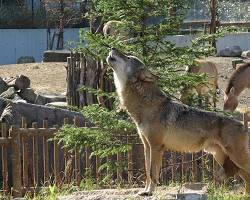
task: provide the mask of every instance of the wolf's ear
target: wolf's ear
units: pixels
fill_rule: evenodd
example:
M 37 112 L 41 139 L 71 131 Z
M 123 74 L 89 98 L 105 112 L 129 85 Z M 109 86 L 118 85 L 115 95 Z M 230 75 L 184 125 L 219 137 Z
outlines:
M 159 79 L 159 77 L 153 74 L 147 69 L 142 69 L 139 73 L 139 74 L 138 78 L 142 81 L 149 82 L 153 82 Z

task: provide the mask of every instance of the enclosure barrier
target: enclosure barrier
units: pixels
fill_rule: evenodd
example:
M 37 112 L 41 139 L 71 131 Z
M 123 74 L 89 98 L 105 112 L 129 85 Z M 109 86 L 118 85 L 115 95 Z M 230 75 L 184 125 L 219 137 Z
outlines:
M 120 153 L 115 156 L 104 159 L 95 156 L 90 158 L 91 149 L 87 148 L 83 152 L 76 151 L 72 153 L 53 140 L 47 140 L 54 137 L 57 132 L 59 127 L 55 126 L 51 128 L 48 127 L 48 121 L 44 120 L 42 128 L 38 128 L 36 122 L 33 123 L 31 128 L 27 128 L 26 120 L 23 117 L 21 127 L 13 126 L 7 131 L 5 122 L 1 124 L 1 135 L 0 139 L 1 153 L 1 166 L 2 176 L 0 180 L 2 192 L 6 193 L 10 193 L 15 197 L 22 197 L 27 191 L 36 192 L 40 187 L 54 184 L 59 187 L 65 184 L 74 184 L 80 187 L 81 181 L 91 177 L 97 184 L 107 174 L 112 174 L 110 181 L 122 183 L 130 185 L 140 185 L 144 184 L 145 175 L 144 172 L 144 164 L 143 147 L 137 134 L 117 135 L 113 137 L 119 137 L 125 143 L 132 144 L 131 149 L 126 153 Z M 163 158 L 163 164 L 161 172 L 161 183 L 196 181 L 213 180 L 213 174 L 218 166 L 214 161 L 211 155 L 201 152 L 194 154 L 182 154 L 174 152 L 165 152 Z M 98 169 L 100 165 L 111 161 L 115 161 L 123 167 L 116 169 L 116 172 L 100 171 Z M 247 130 L 248 127 L 248 119 L 244 116 L 244 125 Z M 79 126 L 78 118 L 74 118 L 73 125 Z M 69 118 L 64 118 L 64 124 L 69 124 Z M 112 185 L 110 182 L 109 187 Z
M 86 89 L 95 89 L 99 91 L 106 92 L 114 92 L 114 86 L 113 82 L 106 74 L 108 66 L 101 60 L 95 60 L 89 56 L 82 53 L 71 53 L 71 56 L 67 58 L 67 68 L 66 66 L 67 72 L 67 101 L 68 105 L 76 106 L 80 107 L 93 104 L 94 103 L 98 103 L 103 106 L 108 108 L 112 107 L 113 100 L 108 98 L 104 96 L 98 96 L 85 90 L 80 90 L 84 87 Z
M 92 177 L 96 182 L 100 181 L 103 175 L 98 169 L 100 165 L 110 161 L 111 159 L 115 160 L 119 163 L 125 162 L 126 167 L 122 169 L 118 168 L 116 173 L 113 173 L 112 179 L 116 181 L 121 181 L 126 182 L 131 185 L 136 183 L 139 184 L 143 183 L 144 178 L 144 164 L 143 149 L 140 143 L 137 135 L 132 134 L 120 136 L 124 141 L 129 144 L 133 143 L 132 148 L 126 153 L 119 153 L 116 157 L 112 157 L 102 160 L 98 157 L 89 158 L 91 150 L 86 148 L 84 152 L 75 151 L 73 154 L 62 148 L 62 144 L 58 144 L 54 141 L 48 141 L 49 138 L 53 138 L 55 133 L 58 131 L 58 127 L 48 128 L 48 121 L 44 120 L 42 128 L 38 128 L 36 123 L 32 123 L 32 128 L 28 128 L 23 118 L 21 128 L 14 126 L 10 128 L 8 136 L 5 122 L 1 124 L 1 133 L 0 144 L 2 151 L 1 161 L 2 165 L 2 190 L 5 194 L 11 192 L 14 197 L 19 197 L 28 191 L 34 191 L 40 187 L 45 185 L 54 184 L 59 187 L 63 184 L 69 184 L 73 182 L 78 186 L 86 176 L 85 172 L 89 171 Z M 162 183 L 177 182 L 212 180 L 213 178 L 213 173 L 218 166 L 214 162 L 211 155 L 200 152 L 196 154 L 182 154 L 174 152 L 165 152 L 163 159 L 163 165 L 161 175 L 161 179 Z M 77 117 L 73 120 L 76 127 L 79 123 Z M 247 118 L 244 116 L 244 124 L 247 129 Z M 66 118 L 63 124 L 68 124 L 70 120 Z

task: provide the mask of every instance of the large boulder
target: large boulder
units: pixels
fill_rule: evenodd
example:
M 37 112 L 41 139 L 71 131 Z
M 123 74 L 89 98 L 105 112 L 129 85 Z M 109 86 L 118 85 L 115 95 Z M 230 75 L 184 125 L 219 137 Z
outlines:
M 18 58 L 17 63 L 17 64 L 30 63 L 35 63 L 35 61 L 34 57 L 30 56 L 22 56 Z
M 19 103 L 17 102 L 27 103 L 27 101 L 21 98 L 18 94 L 14 94 L 11 100 L 14 102 Z
M 14 87 L 18 90 L 23 90 L 30 87 L 30 79 L 28 77 L 23 75 L 18 75 L 20 76 L 12 77 L 10 78 L 6 80 L 6 81 L 8 85 L 8 86 L 13 87 Z
M 14 98 L 14 93 L 15 95 L 16 91 L 14 87 L 9 87 L 11 88 L 7 88 L 9 89 L 7 90 L 0 95 L 0 97 L 7 99 L 11 99 Z
M 49 51 L 44 51 L 43 58 L 43 62 L 67 62 L 67 57 L 71 56 L 70 55 L 70 51 L 68 50 L 47 50 Z
M 21 97 L 21 98 L 25 99 L 28 103 L 33 103 L 33 104 L 35 103 L 37 98 L 37 94 L 35 92 L 32 88 L 27 88 L 25 89 L 20 91 L 19 94 Z
M 68 106 L 67 102 L 50 102 L 52 103 L 47 103 L 46 106 L 59 108 L 66 109 L 68 108 Z
M 9 88 L 9 87 L 5 81 L 0 77 L 0 94 L 1 94 Z
M 66 96 L 60 95 L 52 95 L 38 94 L 37 98 L 36 99 L 35 104 L 42 105 L 44 105 L 48 103 L 55 102 L 66 102 Z
M 238 46 L 230 46 L 232 47 L 227 47 L 223 49 L 220 50 L 217 54 L 217 56 L 226 57 L 240 57 L 242 53 L 242 49 Z
M 241 55 L 241 57 L 248 59 L 250 58 L 250 50 L 246 50 L 248 51 L 243 51 Z

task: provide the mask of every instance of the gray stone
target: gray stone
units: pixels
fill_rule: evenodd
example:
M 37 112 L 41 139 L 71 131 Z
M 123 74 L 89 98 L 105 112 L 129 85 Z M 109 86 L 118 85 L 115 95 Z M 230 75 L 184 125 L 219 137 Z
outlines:
M 16 88 L 18 90 L 23 90 L 30 87 L 30 79 L 26 76 L 22 75 L 18 75 L 20 76 L 13 77 L 7 80 L 6 81 L 8 85 L 8 86 L 12 87 L 12 86 Z
M 19 103 L 17 102 L 27 103 L 27 101 L 21 98 L 18 94 L 14 94 L 11 100 L 14 102 Z
M 30 56 L 22 56 L 18 58 L 17 63 L 17 64 L 30 63 L 35 63 L 35 61 L 34 57 Z
M 232 60 L 232 65 L 235 70 L 237 68 L 235 67 L 239 64 L 245 63 L 244 62 L 244 60 L 240 58 L 241 59 L 236 59 Z
M 208 199 L 207 194 L 207 185 L 203 183 L 188 183 L 184 184 L 182 188 L 181 188 L 179 193 L 177 194 L 176 195 L 176 199 L 185 200 L 206 200 Z
M 9 88 L 6 82 L 0 77 L 0 94 L 7 90 Z
M 70 55 L 70 51 L 65 49 L 63 50 L 52 50 L 44 51 L 43 58 L 43 62 L 67 62 L 67 57 L 71 56 Z
M 9 89 L 7 90 L 0 95 L 0 97 L 4 98 L 11 99 L 15 96 L 14 95 L 16 92 L 14 87 L 9 87 L 11 88 L 7 88 Z
M 55 102 L 66 102 L 66 97 L 62 95 L 50 95 L 42 94 L 38 94 L 36 99 L 35 104 L 44 105 L 48 103 Z
M 68 106 L 67 102 L 50 102 L 52 103 L 48 103 L 44 105 L 51 107 L 55 107 L 67 109 L 68 107 Z
M 32 88 L 27 88 L 25 89 L 20 91 L 19 95 L 28 102 L 31 103 L 35 103 L 37 98 L 37 94 L 35 92 Z
M 199 194 L 193 193 L 194 194 L 190 193 L 185 193 L 183 194 L 178 194 L 176 195 L 176 199 L 181 200 L 206 200 L 208 199 L 207 195 L 203 194 Z
M 248 51 L 243 51 L 241 55 L 241 57 L 246 58 L 250 58 L 250 50 L 246 50 Z
M 227 57 L 240 57 L 242 53 L 242 49 L 238 46 L 230 46 L 232 47 L 227 47 L 219 51 L 216 55 L 216 56 Z

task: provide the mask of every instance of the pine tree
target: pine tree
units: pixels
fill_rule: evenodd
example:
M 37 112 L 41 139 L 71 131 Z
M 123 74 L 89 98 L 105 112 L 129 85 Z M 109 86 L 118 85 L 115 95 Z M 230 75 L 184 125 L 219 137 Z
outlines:
M 190 47 L 177 47 L 166 39 L 169 36 L 179 34 L 183 21 L 188 10 L 190 1 L 186 0 L 112 0 L 108 1 L 104 0 L 93 0 L 92 7 L 87 14 L 89 18 L 91 25 L 90 31 L 81 31 L 81 37 L 83 45 L 81 43 L 78 50 L 86 52 L 100 59 L 105 59 L 111 46 L 138 57 L 155 73 L 161 77 L 159 84 L 165 91 L 178 98 L 177 92 L 188 85 L 195 85 L 205 80 L 205 76 L 199 75 L 187 75 L 184 73 L 185 65 L 194 65 L 194 59 L 200 56 L 210 54 L 214 49 L 206 41 L 211 41 L 215 36 L 204 36 L 194 41 Z M 123 22 L 118 28 L 129 31 L 132 38 L 126 43 L 123 38 L 118 36 L 112 36 L 105 38 L 102 33 L 102 25 L 109 20 L 118 20 Z

